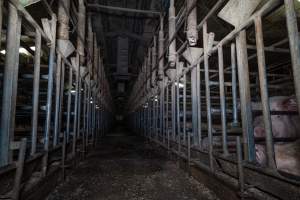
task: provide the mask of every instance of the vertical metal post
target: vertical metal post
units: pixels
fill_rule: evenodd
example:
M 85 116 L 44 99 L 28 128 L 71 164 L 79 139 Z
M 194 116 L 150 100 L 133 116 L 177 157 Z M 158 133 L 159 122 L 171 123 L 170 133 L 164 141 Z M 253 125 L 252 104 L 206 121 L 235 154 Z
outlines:
M 167 146 L 169 152 L 170 146 L 170 140 L 169 125 L 169 88 L 167 84 L 166 89 L 166 126 L 167 142 Z
M 59 114 L 58 131 L 58 141 L 59 143 L 59 139 L 61 132 L 61 130 L 64 125 L 64 123 L 62 123 L 62 119 L 64 115 L 63 109 L 64 105 L 63 107 L 64 97 L 64 93 L 65 77 L 65 63 L 63 60 L 62 65 L 61 78 L 60 89 L 60 93 L 59 110 Z
M 76 94 L 75 92 L 74 110 L 73 125 L 73 129 L 72 146 L 72 152 L 73 156 L 75 156 L 76 150 L 76 143 L 78 132 L 77 125 L 78 127 L 78 114 L 79 116 L 78 108 L 80 103 L 79 99 L 79 95 L 81 91 L 80 85 L 80 66 L 79 59 L 79 55 L 78 53 L 76 57 L 77 63 L 76 61 L 77 67 L 76 65 L 77 70 L 76 73 L 75 88 Z
M 89 74 L 89 81 L 87 85 L 88 85 L 88 93 L 87 108 L 87 116 L 86 118 L 87 122 L 86 126 L 87 130 L 87 148 L 89 145 L 89 141 L 91 134 L 90 127 L 91 129 L 91 107 L 92 103 L 90 102 L 92 102 L 91 93 L 91 74 Z
M 0 0 L 0 31 L 1 29 L 0 34 L 0 38 L 2 38 L 2 31 L 3 17 L 3 0 Z M 0 44 L 0 50 L 1 48 L 1 42 Z
M 202 140 L 202 126 L 201 128 L 202 121 L 201 104 L 201 79 L 200 64 L 197 64 L 196 69 L 196 79 L 197 91 L 196 89 L 197 95 L 197 130 L 198 144 L 201 148 Z
M 186 79 L 186 73 L 184 73 L 183 78 L 183 87 L 184 85 L 183 92 L 183 142 L 185 146 L 186 144 L 186 102 L 187 104 L 186 99 L 186 93 L 187 91 L 186 86 L 187 88 Z
M 83 100 L 82 98 L 83 106 L 83 130 L 82 135 L 83 151 L 84 155 L 87 148 L 88 139 L 87 128 L 87 104 L 89 103 L 87 99 L 88 94 L 86 93 L 88 93 L 87 89 L 87 85 L 85 81 L 83 79 Z
M 59 54 L 57 55 L 56 72 L 56 82 L 55 99 L 55 111 L 54 128 L 53 146 L 54 147 L 56 146 L 58 142 L 59 132 L 59 119 L 60 101 L 61 77 L 61 71 L 62 66 L 61 55 Z
M 244 178 L 243 163 L 242 156 L 241 141 L 239 135 L 236 139 L 237 158 L 238 164 L 238 172 L 239 182 L 240 192 L 243 192 L 244 190 Z
M 14 185 L 12 193 L 12 199 L 14 200 L 18 200 L 20 196 L 21 186 L 23 174 L 25 158 L 26 153 L 27 139 L 25 138 L 23 138 L 20 142 L 18 158 L 17 165 L 14 182 Z
M 236 71 L 236 48 L 235 43 L 232 43 L 231 46 L 231 61 L 232 79 L 232 97 L 233 109 L 232 107 L 233 113 L 233 119 L 232 126 L 238 126 L 238 118 L 237 101 L 237 88 Z
M 70 126 L 71 112 L 72 96 L 72 89 L 73 85 L 72 87 L 73 79 L 73 70 L 71 66 L 69 69 L 69 82 L 68 91 L 67 108 L 67 120 L 66 125 L 67 123 L 66 132 L 66 143 L 70 142 L 69 141 L 70 133 Z
M 77 47 L 79 64 L 76 79 L 76 85 L 77 89 L 76 92 L 75 105 L 76 116 L 74 116 L 74 133 L 75 139 L 73 142 L 73 153 L 75 156 L 76 150 L 76 145 L 77 137 L 80 137 L 81 120 L 81 94 L 82 94 L 81 90 L 82 86 L 80 74 L 80 69 L 83 65 L 84 67 L 85 57 L 84 59 L 85 53 L 85 41 L 86 21 L 86 14 L 85 1 L 83 0 L 78 0 L 78 19 L 77 34 L 78 32 L 77 41 Z
M 147 108 L 147 115 L 146 113 L 147 117 L 147 130 L 146 128 L 147 132 L 147 137 L 150 138 L 151 138 L 151 127 L 152 129 L 151 124 L 151 106 L 152 108 L 151 100 L 148 100 L 147 105 L 148 105 Z
M 258 66 L 260 89 L 262 106 L 263 114 L 264 125 L 266 136 L 267 161 L 268 167 L 269 167 L 275 170 L 276 168 L 274 150 L 273 138 L 270 111 L 269 99 L 268 94 L 267 75 L 265 59 L 264 45 L 263 34 L 262 25 L 262 21 L 260 16 L 259 16 L 255 18 L 255 20 L 256 40 L 257 52 Z
M 66 133 L 64 130 L 63 134 L 63 138 L 62 151 L 62 161 L 61 159 L 62 174 L 63 180 L 65 180 L 65 166 L 66 168 L 65 164 L 66 158 L 66 153 L 67 149 L 66 148 L 67 144 L 66 137 Z
M 176 106 L 177 110 L 176 108 L 177 113 L 176 111 L 177 127 L 177 136 L 178 142 L 177 140 L 178 146 L 178 153 L 180 153 L 181 149 L 181 128 L 180 111 L 180 87 L 179 89 L 180 79 L 178 72 L 177 74 L 177 79 L 176 96 Z
M 295 91 L 297 99 L 298 110 L 300 111 L 300 60 L 299 33 L 297 21 L 297 17 L 295 9 L 294 1 L 292 0 L 284 0 L 285 4 L 286 16 L 286 20 L 288 32 L 289 41 L 291 54 L 292 67 L 293 69 L 294 83 Z
M 82 137 L 83 142 L 84 140 L 84 136 L 85 136 L 83 132 L 82 131 L 82 120 L 84 120 L 84 114 L 81 110 L 82 104 L 84 103 L 84 99 L 82 98 L 83 92 L 82 93 L 83 87 L 82 83 L 84 83 L 84 79 L 83 81 L 80 77 L 79 82 L 79 93 L 78 106 L 77 127 L 77 134 L 79 138 Z
M 61 124 L 60 126 L 61 120 L 61 103 L 63 98 L 62 83 L 64 81 L 64 77 L 62 77 L 64 74 L 64 64 L 63 64 L 61 59 L 61 55 L 58 54 L 57 58 L 56 69 L 56 81 L 55 112 L 54 130 L 53 147 L 54 147 L 58 144 L 59 140 L 60 131 Z M 68 40 L 69 38 L 69 16 L 70 4 L 70 0 L 60 0 L 58 3 L 58 20 L 57 39 L 60 40 Z
M 172 139 L 175 143 L 176 139 L 176 94 L 175 81 L 174 81 L 171 86 L 171 113 L 172 117 L 171 115 L 172 125 Z
M 165 131 L 164 127 L 165 123 L 164 118 L 165 114 L 164 116 L 165 97 L 165 89 L 164 85 L 165 81 L 164 72 L 164 59 L 163 55 L 164 49 L 164 20 L 163 16 L 160 16 L 160 21 L 159 40 L 159 46 L 158 51 L 159 57 L 158 55 L 159 59 L 160 57 L 159 62 L 158 77 L 160 81 L 160 133 L 163 138 L 163 144 L 165 141 Z
M 194 66 L 191 71 L 191 90 L 192 108 L 192 137 L 191 135 L 193 142 L 192 142 L 195 146 L 199 140 L 197 139 L 198 131 L 198 121 L 197 117 L 198 112 L 197 95 L 197 70 Z
M 254 141 L 252 121 L 251 101 L 250 90 L 249 70 L 248 61 L 247 49 L 246 38 L 246 31 L 242 30 L 238 35 L 236 39 L 237 51 L 238 70 L 239 86 L 240 94 L 241 112 L 243 132 L 243 143 L 244 149 L 245 159 L 249 161 L 254 161 L 255 159 Z
M 191 162 L 191 143 L 190 139 L 191 141 L 190 131 L 188 131 L 187 134 L 187 152 L 188 156 L 187 154 L 188 160 L 188 166 L 190 166 Z
M 213 163 L 213 142 L 212 127 L 211 108 L 210 89 L 209 71 L 209 67 L 208 44 L 207 22 L 206 21 L 203 25 L 203 34 L 204 54 L 204 59 L 205 79 L 205 90 L 206 96 L 207 116 L 207 127 L 208 131 L 209 147 L 209 160 L 210 168 L 213 172 L 214 168 Z
M 154 103 L 155 107 L 154 108 L 155 113 L 154 117 L 155 115 L 154 119 L 155 127 L 154 126 L 155 132 L 155 139 L 158 140 L 158 96 L 156 96 L 155 99 Z
M 53 85 L 54 61 L 55 57 L 56 41 L 56 24 L 57 20 L 55 15 L 53 13 L 51 23 L 52 36 L 53 36 L 51 43 L 49 58 L 48 77 L 47 99 L 46 116 L 46 125 L 44 138 L 45 142 L 44 145 L 44 149 L 46 152 L 46 154 L 43 160 L 43 175 L 45 176 L 46 174 L 48 157 L 49 143 L 51 126 L 51 122 L 52 104 L 52 99 Z
M 222 141 L 223 153 L 226 157 L 229 153 L 228 151 L 227 138 L 227 130 L 226 111 L 226 101 L 225 97 L 224 78 L 224 65 L 223 52 L 223 48 L 224 47 L 220 46 L 218 48 L 218 55 L 219 73 L 219 85 L 220 95 L 221 113 L 222 131 Z
M 1 124 L 0 153 L 0 166 L 7 165 L 11 159 L 9 147 L 11 141 L 13 141 L 14 135 L 15 104 L 16 100 L 17 91 L 17 87 L 19 63 L 19 48 L 20 42 L 19 40 L 21 32 L 21 19 L 16 9 L 12 3 L 8 3 L 8 24 L 7 31 L 6 50 L 5 65 L 4 70 L 3 91 Z
M 85 52 L 85 33 L 86 27 L 85 29 L 86 23 L 86 10 L 84 2 L 84 0 L 78 0 L 78 11 L 77 36 L 77 49 L 78 53 L 77 57 L 78 61 L 78 69 L 76 75 L 76 88 L 75 105 L 73 129 L 73 143 L 72 150 L 73 156 L 75 156 L 76 150 L 76 145 L 77 137 L 80 137 L 80 126 L 81 120 L 80 122 L 81 110 L 81 85 L 80 68 L 84 65 L 85 59 L 84 60 Z
M 33 102 L 32 121 L 31 140 L 31 155 L 33 155 L 36 153 L 37 133 L 38 121 L 39 101 L 39 96 L 40 76 L 40 67 L 41 47 L 41 33 L 37 30 L 36 29 L 35 42 L 35 46 L 34 65 L 34 71 L 33 90 Z
M 160 111 L 161 115 L 160 120 L 161 121 L 160 130 L 162 137 L 163 142 L 165 145 L 165 132 L 166 134 L 165 129 L 165 90 L 164 86 L 161 87 L 160 102 Z M 162 81 L 163 83 L 161 84 L 164 84 L 164 77 Z

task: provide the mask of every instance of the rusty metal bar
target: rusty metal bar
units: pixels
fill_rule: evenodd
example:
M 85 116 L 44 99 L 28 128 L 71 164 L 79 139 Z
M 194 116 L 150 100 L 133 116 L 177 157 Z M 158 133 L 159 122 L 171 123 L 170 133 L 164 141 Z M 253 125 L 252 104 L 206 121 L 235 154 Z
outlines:
M 288 32 L 289 42 L 290 46 L 292 66 L 294 79 L 294 84 L 296 96 L 297 97 L 298 109 L 300 112 L 300 51 L 298 43 L 299 45 L 299 33 L 297 21 L 297 17 L 295 9 L 294 1 L 292 0 L 284 0 L 286 13 L 286 21 Z
M 34 71 L 33 90 L 33 102 L 32 121 L 31 141 L 31 155 L 34 155 L 36 152 L 37 135 L 38 121 L 39 100 L 40 77 L 40 67 L 41 47 L 41 35 L 39 31 L 37 30 L 36 29 L 35 42 L 35 46 L 34 65 Z
M 194 67 L 191 71 L 191 87 L 192 105 L 192 130 L 193 136 L 192 134 L 193 145 L 196 145 L 198 141 L 196 138 L 197 138 L 198 134 L 198 105 L 199 107 L 197 100 L 198 100 L 197 95 L 198 94 L 197 89 L 197 69 L 195 68 Z
M 58 130 L 58 143 L 60 143 L 61 130 L 63 125 L 62 124 L 63 111 L 64 95 L 65 78 L 65 63 L 63 60 L 62 64 L 61 69 L 62 67 L 61 72 L 61 77 L 60 88 L 60 92 L 59 109 L 59 113 Z
M 231 67 L 232 85 L 232 103 L 233 117 L 232 126 L 238 126 L 239 122 L 238 123 L 238 118 L 237 101 L 237 90 L 236 69 L 236 48 L 235 43 L 232 43 L 231 46 Z
M 240 93 L 241 113 L 243 132 L 243 140 L 244 152 L 246 160 L 250 161 L 254 161 L 255 159 L 254 140 L 252 122 L 251 98 L 250 93 L 250 87 L 249 72 L 248 59 L 246 43 L 246 31 L 242 30 L 238 35 L 236 39 L 237 55 L 238 69 L 239 89 Z
M 219 75 L 219 85 L 220 95 L 221 113 L 222 132 L 222 140 L 223 154 L 226 156 L 230 155 L 229 154 L 228 150 L 227 137 L 227 130 L 226 111 L 226 101 L 224 83 L 224 64 L 223 51 L 223 47 L 221 46 L 218 47 L 218 51 Z
M 2 39 L 2 31 L 3 17 L 3 0 L 0 0 L 0 39 Z M 0 50 L 1 48 L 1 41 L 0 43 Z
M 167 138 L 167 142 L 168 152 L 170 148 L 170 138 L 169 123 L 169 88 L 167 85 L 166 90 L 166 130 Z
M 263 32 L 262 21 L 260 16 L 258 16 L 255 20 L 256 39 L 257 51 L 258 64 L 259 80 L 260 91 L 263 115 L 264 126 L 266 137 L 267 159 L 267 166 L 275 170 L 276 168 L 275 159 L 274 148 L 273 139 L 272 128 L 270 112 L 268 89 L 267 76 L 265 58 L 264 45 Z
M 17 200 L 20 199 L 21 187 L 22 180 L 24 169 L 25 160 L 26 152 L 27 140 L 28 139 L 24 138 L 19 142 L 19 146 L 18 151 L 19 149 L 18 157 L 18 161 L 16 162 L 17 166 L 16 171 L 14 182 L 14 185 L 12 191 L 12 198 L 13 200 Z
M 75 156 L 76 152 L 76 143 L 79 130 L 77 129 L 78 123 L 78 116 L 80 115 L 78 111 L 79 111 L 79 103 L 80 105 L 79 96 L 80 92 L 81 94 L 80 79 L 80 63 L 79 58 L 80 60 L 80 56 L 78 53 L 76 56 L 76 70 L 77 68 L 76 74 L 75 85 L 75 89 L 76 93 L 75 94 L 74 109 L 73 126 L 72 146 L 72 151 L 73 157 Z
M 87 148 L 88 139 L 87 128 L 88 124 L 87 113 L 87 107 L 89 103 L 88 95 L 88 91 L 87 84 L 84 80 L 83 82 L 83 97 L 82 102 L 83 100 L 83 131 L 82 133 L 83 147 L 82 153 L 85 155 Z
M 69 69 L 68 91 L 67 108 L 67 119 L 66 126 L 67 124 L 66 129 L 66 143 L 69 143 L 70 131 L 70 127 L 71 113 L 72 97 L 72 89 L 73 85 L 72 87 L 73 79 L 73 71 L 71 67 Z
M 200 69 L 200 65 L 199 63 L 196 67 L 196 76 L 197 94 L 197 126 L 197 130 L 198 144 L 200 147 L 201 149 L 202 141 L 202 130 L 201 126 L 202 122 L 201 107 L 201 78 Z
M 61 108 L 61 104 L 63 96 L 62 87 L 62 82 L 64 82 L 64 64 L 62 61 L 62 57 L 60 54 L 57 56 L 56 71 L 56 81 L 55 112 L 54 134 L 53 143 L 53 147 L 55 147 L 59 142 L 60 128 Z M 70 0 L 60 0 L 58 3 L 58 14 L 57 18 L 58 20 L 57 37 L 57 41 L 58 45 L 61 40 L 68 40 L 69 38 L 69 20 L 70 4 Z
M 81 119 L 80 121 L 81 111 L 81 84 L 80 71 L 82 66 L 83 66 L 85 58 L 84 59 L 85 53 L 85 40 L 82 38 L 85 38 L 86 16 L 86 10 L 84 2 L 84 0 L 79 0 L 78 3 L 78 14 L 77 33 L 78 37 L 77 38 L 77 51 L 78 53 L 76 58 L 77 62 L 76 83 L 75 87 L 76 93 L 74 105 L 74 115 L 73 130 L 73 134 L 72 153 L 74 157 L 76 153 L 76 143 L 77 139 L 80 135 L 80 127 Z
M 56 70 L 56 76 L 55 83 L 56 81 L 55 87 L 56 85 L 55 94 L 55 109 L 54 126 L 54 130 L 53 143 L 53 147 L 54 147 L 58 144 L 59 130 L 59 116 L 60 104 L 60 100 L 61 80 L 61 76 L 62 66 L 61 55 L 59 54 L 57 55 Z
M 180 81 L 180 77 L 178 75 L 178 70 L 177 72 L 177 80 L 176 84 L 177 82 L 176 93 L 176 106 L 177 110 L 176 108 L 177 129 L 177 137 L 178 141 L 177 139 L 178 147 L 178 153 L 182 152 L 181 151 L 181 128 L 180 111 L 180 86 L 179 88 Z M 178 64 L 178 59 L 177 62 Z
M 175 141 L 176 141 L 176 89 L 175 82 L 173 82 L 171 86 L 171 113 L 172 117 L 171 115 L 172 125 L 172 140 Z
M 207 116 L 207 120 L 208 128 L 207 126 L 209 145 L 209 162 L 210 168 L 213 172 L 214 171 L 213 160 L 213 142 L 212 127 L 211 108 L 210 91 L 209 68 L 209 60 L 208 51 L 209 51 L 208 47 L 209 43 L 208 39 L 209 36 L 207 30 L 207 23 L 206 21 L 203 25 L 203 40 L 204 54 L 204 58 L 205 78 L 205 86 L 206 100 Z
M 183 91 L 183 142 L 185 146 L 186 144 L 186 102 L 187 104 L 186 99 L 186 95 L 187 91 L 186 86 L 187 88 L 186 79 L 186 74 L 184 74 L 183 77 L 183 88 L 184 86 Z
M 43 159 L 43 174 L 45 177 L 47 170 L 48 154 L 51 125 L 52 102 L 53 83 L 54 69 L 55 50 L 56 48 L 56 40 L 54 37 L 51 42 L 49 58 L 48 75 L 47 97 L 46 116 L 46 123 L 44 139 L 45 141 L 44 145 L 44 149 L 46 152 L 46 154 Z M 53 15 L 51 21 L 51 25 L 52 35 L 55 36 L 56 34 L 56 24 L 57 20 L 55 15 Z
M 236 138 L 236 148 L 237 156 L 237 160 L 238 166 L 237 164 L 238 172 L 239 184 L 240 192 L 243 193 L 245 189 L 244 186 L 245 183 L 244 178 L 243 161 L 243 155 L 241 145 L 241 140 L 239 136 L 237 137 Z
M 165 95 L 164 80 L 164 76 L 161 82 L 160 93 L 161 91 L 160 96 L 160 119 L 161 123 L 160 124 L 161 134 L 163 138 L 163 142 L 165 145 L 165 132 L 166 134 L 165 129 Z
M 17 91 L 18 74 L 19 64 L 19 52 L 21 28 L 21 19 L 17 11 L 16 7 L 12 4 L 8 2 L 8 23 L 7 32 L 5 65 L 4 70 L 3 90 L 2 105 L 1 126 L 1 130 L 0 149 L 1 147 L 0 156 L 0 166 L 4 166 L 8 164 L 11 160 L 11 154 L 9 148 L 9 144 L 14 138 L 14 132 L 15 106 Z

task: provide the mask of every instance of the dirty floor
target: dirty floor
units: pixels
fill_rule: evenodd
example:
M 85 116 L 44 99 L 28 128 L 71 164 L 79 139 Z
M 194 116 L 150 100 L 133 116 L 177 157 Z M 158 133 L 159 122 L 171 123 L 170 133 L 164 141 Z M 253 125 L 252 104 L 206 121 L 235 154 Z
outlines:
M 190 177 L 184 172 L 178 168 L 174 162 L 170 161 L 154 152 L 151 145 L 139 137 L 127 133 L 120 128 L 105 137 L 97 149 L 89 154 L 85 161 L 81 162 L 75 170 L 69 173 L 65 182 L 60 185 L 48 196 L 47 200 L 186 200 L 213 200 L 218 198 L 207 188 L 202 184 Z

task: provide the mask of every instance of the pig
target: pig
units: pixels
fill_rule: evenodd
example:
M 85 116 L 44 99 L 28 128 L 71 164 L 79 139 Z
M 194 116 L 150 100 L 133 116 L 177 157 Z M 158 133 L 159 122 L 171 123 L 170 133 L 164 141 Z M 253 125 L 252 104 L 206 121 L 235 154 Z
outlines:
M 287 138 L 292 139 L 296 139 L 300 137 L 300 119 L 299 115 L 271 115 L 271 121 L 272 125 L 273 137 L 277 139 Z M 277 97 L 272 97 L 269 99 L 270 103 L 270 110 L 273 111 L 297 111 L 297 105 L 295 97 L 275 96 Z M 253 124 L 254 128 L 254 136 L 257 138 L 264 138 L 265 136 L 265 132 L 263 120 L 263 116 L 257 116 L 254 120 Z M 259 103 L 252 103 L 253 110 L 257 109 L 261 109 L 261 104 Z
M 278 143 L 274 144 L 275 159 L 278 171 L 282 171 L 293 175 L 300 176 L 300 141 L 299 139 L 293 142 L 283 143 Z M 265 145 L 257 144 L 255 145 L 256 155 L 256 159 L 259 164 L 263 166 L 265 166 L 267 161 L 266 158 L 266 150 Z

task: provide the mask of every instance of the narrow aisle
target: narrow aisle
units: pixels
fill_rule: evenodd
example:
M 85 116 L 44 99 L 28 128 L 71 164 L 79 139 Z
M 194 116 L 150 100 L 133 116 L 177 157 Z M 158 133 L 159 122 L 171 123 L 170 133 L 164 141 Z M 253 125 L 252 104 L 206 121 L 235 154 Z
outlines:
M 99 146 L 94 152 L 90 153 L 86 160 L 79 164 L 78 168 L 68 175 L 66 182 L 58 186 L 49 196 L 46 200 L 122 200 L 181 200 L 185 199 L 192 200 L 210 200 L 217 199 L 213 193 L 203 185 L 199 183 L 181 170 L 172 162 L 154 152 L 150 144 L 146 143 L 142 138 L 129 134 L 120 129 L 113 132 L 104 138 Z

